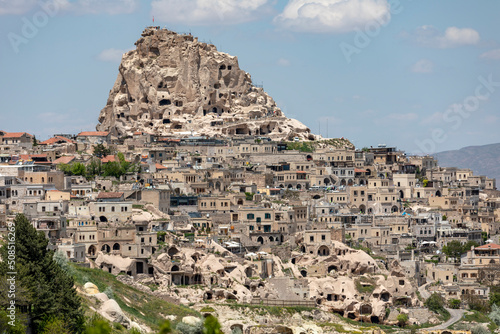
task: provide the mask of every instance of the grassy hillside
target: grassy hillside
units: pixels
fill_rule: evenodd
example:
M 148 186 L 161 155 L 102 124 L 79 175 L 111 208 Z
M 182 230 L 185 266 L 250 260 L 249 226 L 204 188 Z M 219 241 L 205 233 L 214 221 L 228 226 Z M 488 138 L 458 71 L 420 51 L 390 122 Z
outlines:
M 439 165 L 443 167 L 450 167 L 469 168 L 473 170 L 475 174 L 481 175 L 485 175 L 491 178 L 496 178 L 500 180 L 500 143 L 496 144 L 493 144 L 481 146 L 472 146 L 463 148 L 459 150 L 441 152 L 433 155 L 434 157 L 438 159 Z
M 134 321 L 142 322 L 153 329 L 156 330 L 161 322 L 165 320 L 164 316 L 171 315 L 176 315 L 178 320 L 187 315 L 200 316 L 199 313 L 187 307 L 181 306 L 167 302 L 155 296 L 142 292 L 117 280 L 115 276 L 98 269 L 83 268 L 78 266 L 74 266 L 73 274 L 75 278 L 75 282 L 78 287 L 82 288 L 85 283 L 90 282 L 94 284 L 98 287 L 100 292 L 112 292 L 113 296 L 124 312 Z M 84 297 L 84 302 L 88 308 L 91 306 L 98 310 L 99 302 L 94 297 Z

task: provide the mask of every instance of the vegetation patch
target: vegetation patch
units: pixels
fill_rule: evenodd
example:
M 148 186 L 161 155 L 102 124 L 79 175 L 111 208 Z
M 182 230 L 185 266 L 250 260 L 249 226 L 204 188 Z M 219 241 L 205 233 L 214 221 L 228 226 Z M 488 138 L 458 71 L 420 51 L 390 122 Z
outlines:
M 370 294 L 375 290 L 376 286 L 376 281 L 374 278 L 370 278 L 363 276 L 362 276 L 355 280 L 355 285 L 358 292 L 362 293 L 366 293 Z
M 101 292 L 107 289 L 112 289 L 114 298 L 124 312 L 128 313 L 132 317 L 138 319 L 155 330 L 158 329 L 165 315 L 175 315 L 178 322 L 182 317 L 189 316 L 201 316 L 198 312 L 187 307 L 174 304 L 165 301 L 155 296 L 143 292 L 125 284 L 117 280 L 115 276 L 99 269 L 93 269 L 72 265 L 74 268 L 74 276 L 76 285 L 82 288 L 85 283 L 90 282 L 96 285 Z

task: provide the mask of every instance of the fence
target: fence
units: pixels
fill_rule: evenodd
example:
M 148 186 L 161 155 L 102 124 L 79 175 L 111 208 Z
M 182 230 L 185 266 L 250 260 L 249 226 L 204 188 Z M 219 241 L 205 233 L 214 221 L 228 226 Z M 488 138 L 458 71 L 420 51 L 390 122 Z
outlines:
M 305 300 L 285 300 L 263 299 L 255 299 L 255 298 L 251 300 L 250 305 L 274 306 L 283 307 L 292 307 L 301 306 L 306 307 L 315 308 L 317 305 L 315 301 Z

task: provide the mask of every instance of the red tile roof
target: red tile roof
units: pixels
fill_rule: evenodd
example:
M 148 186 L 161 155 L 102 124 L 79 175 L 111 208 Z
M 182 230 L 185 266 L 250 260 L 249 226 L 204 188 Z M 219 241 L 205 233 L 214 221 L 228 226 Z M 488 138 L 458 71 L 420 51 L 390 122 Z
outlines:
M 73 156 L 63 156 L 53 161 L 53 164 L 67 164 L 74 160 L 76 158 Z
M 60 136 L 56 136 L 54 137 L 49 139 L 45 141 L 39 143 L 39 145 L 51 145 L 57 143 L 74 143 L 74 141 L 65 137 Z
M 78 137 L 85 136 L 92 136 L 105 137 L 109 135 L 109 132 L 103 131 L 85 131 L 87 132 L 82 132 L 78 134 Z
M 97 197 L 97 199 L 111 199 L 120 198 L 125 194 L 122 192 L 100 192 Z
M 32 135 L 25 132 L 13 132 L 11 133 L 7 132 L 2 136 L 5 138 L 17 138 L 22 137 L 25 133 L 28 136 L 33 137 Z
M 116 157 L 113 155 L 108 155 L 106 156 L 102 158 L 101 157 L 101 161 L 102 163 L 113 162 L 118 161 Z
M 166 167 L 160 164 L 156 163 L 155 165 L 157 170 L 160 169 L 168 169 L 168 167 Z
M 355 173 L 365 173 L 368 171 L 366 170 L 355 168 Z
M 47 158 L 47 154 L 21 154 L 20 156 L 19 154 L 19 159 L 24 160 L 29 160 L 33 158 Z
M 474 248 L 477 249 L 482 250 L 495 249 L 500 249 L 500 245 L 495 244 L 491 243 L 487 244 L 480 246 Z

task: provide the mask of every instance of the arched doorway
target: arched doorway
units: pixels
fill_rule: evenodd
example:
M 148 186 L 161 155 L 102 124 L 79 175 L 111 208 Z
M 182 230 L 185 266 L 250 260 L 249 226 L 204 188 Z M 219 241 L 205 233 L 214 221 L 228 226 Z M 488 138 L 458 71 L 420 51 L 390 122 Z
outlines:
M 90 256 L 95 256 L 96 252 L 96 247 L 93 245 L 91 245 L 88 250 L 89 257 Z
M 105 244 L 104 244 L 101 249 L 101 251 L 105 253 L 109 253 L 111 249 L 109 245 Z
M 257 238 L 257 241 L 258 243 L 263 244 L 264 242 L 263 238 L 260 236 Z
M 368 315 L 372 313 L 372 309 L 371 305 L 367 304 L 363 304 L 362 306 L 361 304 L 360 310 L 360 314 L 363 315 Z
M 113 250 L 117 250 L 116 251 L 120 250 L 120 244 L 119 243 L 115 243 L 113 246 Z
M 331 253 L 330 252 L 328 247 L 323 245 L 324 246 L 321 246 L 318 250 L 318 255 L 321 256 L 327 256 Z

